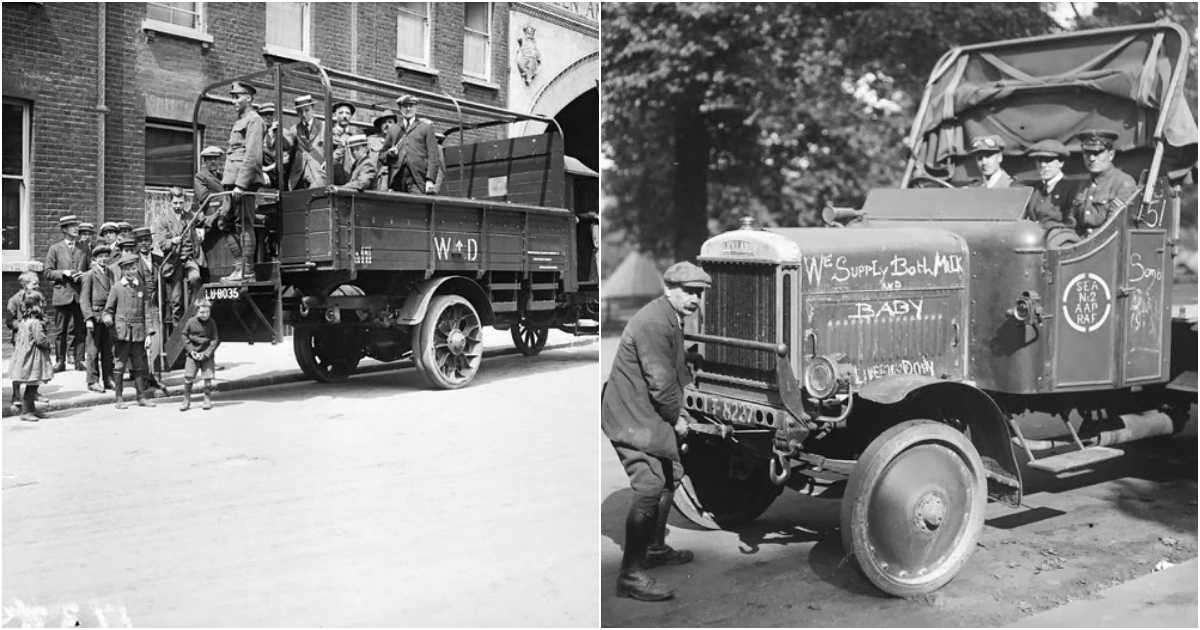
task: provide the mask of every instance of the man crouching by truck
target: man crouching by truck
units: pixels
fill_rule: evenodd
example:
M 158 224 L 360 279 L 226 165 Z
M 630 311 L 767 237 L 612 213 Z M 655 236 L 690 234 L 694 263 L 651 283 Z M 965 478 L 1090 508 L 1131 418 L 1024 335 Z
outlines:
M 641 308 L 624 329 L 610 376 L 602 394 L 602 428 L 613 445 L 630 480 L 634 498 L 627 515 L 624 552 L 616 587 L 617 595 L 644 601 L 662 601 L 674 597 L 674 591 L 657 583 L 643 569 L 661 565 L 676 565 L 693 561 L 693 552 L 672 549 L 665 542 L 667 520 L 673 503 L 673 495 L 683 476 L 678 439 L 687 435 L 689 420 L 683 409 L 684 389 L 691 379 L 685 360 L 683 318 L 698 311 L 704 289 L 711 287 L 711 277 L 699 267 L 689 262 L 678 262 L 665 272 L 666 294 Z

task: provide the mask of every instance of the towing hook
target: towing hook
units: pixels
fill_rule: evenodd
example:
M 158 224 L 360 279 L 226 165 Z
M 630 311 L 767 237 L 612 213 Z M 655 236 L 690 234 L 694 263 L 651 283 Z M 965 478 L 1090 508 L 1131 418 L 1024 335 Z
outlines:
M 773 484 L 778 485 L 784 485 L 789 481 L 791 474 L 791 467 L 785 455 L 777 452 L 770 463 L 769 470 L 769 477 Z

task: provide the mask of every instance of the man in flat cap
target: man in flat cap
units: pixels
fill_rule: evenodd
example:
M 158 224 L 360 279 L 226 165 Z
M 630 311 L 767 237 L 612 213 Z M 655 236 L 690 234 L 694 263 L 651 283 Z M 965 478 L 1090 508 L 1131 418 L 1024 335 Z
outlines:
M 123 236 L 128 236 L 131 234 L 133 227 L 129 222 L 125 221 L 117 221 L 118 233 L 118 239 Z
M 111 248 L 115 248 L 118 236 L 119 236 L 119 229 L 117 223 L 113 222 L 104 222 L 101 226 L 99 232 L 100 242 L 107 245 Z
M 263 169 L 270 187 L 279 189 L 280 179 L 280 173 L 285 172 L 290 164 L 293 142 L 287 129 L 280 129 L 276 116 L 276 106 L 271 103 L 264 103 L 258 110 L 259 115 L 263 119 L 265 128 L 263 151 Z M 282 144 L 282 154 L 283 166 L 278 169 L 276 162 L 276 148 Z
M 646 305 L 630 320 L 623 332 L 610 375 L 602 394 L 602 429 L 616 450 L 635 494 L 626 519 L 624 552 L 616 587 L 617 595 L 650 602 L 673 598 L 674 591 L 656 583 L 643 569 L 659 565 L 688 563 L 695 557 L 690 551 L 672 549 L 665 542 L 667 518 L 673 503 L 673 495 L 683 476 L 678 439 L 688 434 L 689 418 L 683 407 L 684 388 L 692 381 L 686 364 L 683 331 L 683 318 L 698 312 L 703 291 L 711 285 L 711 276 L 690 262 L 678 262 L 664 273 L 665 295 Z
M 1002 167 L 1005 145 L 1003 139 L 995 135 L 988 135 L 977 137 L 972 139 L 969 152 L 973 157 L 983 177 L 982 181 L 976 183 L 976 187 L 993 188 L 1007 188 L 1013 184 L 1013 179 Z
M 154 407 L 154 403 L 145 397 L 146 351 L 157 331 L 147 324 L 145 287 L 137 273 L 138 255 L 124 254 L 117 261 L 121 274 L 111 287 L 102 316 L 103 323 L 111 328 L 114 347 L 114 387 L 117 409 L 126 409 L 123 394 L 124 377 L 127 367 L 132 375 L 139 406 Z
M 1090 175 L 1090 180 L 1081 186 L 1075 195 L 1071 205 L 1071 212 L 1079 234 L 1086 237 L 1090 232 L 1104 225 L 1110 217 L 1131 202 L 1137 189 L 1136 183 L 1132 177 L 1116 168 L 1113 163 L 1115 155 L 1114 145 L 1119 135 L 1109 130 L 1091 129 L 1077 135 L 1083 155 L 1084 164 Z
M 55 317 L 57 362 L 53 371 L 60 372 L 67 370 L 68 357 L 78 370 L 85 370 L 85 327 L 79 300 L 82 277 L 90 265 L 90 252 L 84 249 L 78 241 L 79 219 L 74 215 L 67 215 L 60 218 L 58 225 L 64 239 L 51 245 L 47 253 L 45 270 L 47 278 L 53 283 L 52 303 L 55 309 Z
M 193 211 L 199 212 L 209 218 L 211 222 L 206 223 L 206 227 L 211 228 L 215 227 L 216 218 L 223 214 L 222 210 L 226 202 L 220 197 L 210 200 L 211 195 L 225 191 L 220 178 L 222 165 L 221 161 L 224 155 L 224 151 L 218 147 L 210 146 L 202 150 L 201 157 L 202 165 L 193 178 Z
M 396 99 L 400 116 L 398 122 L 389 130 L 382 149 L 383 160 L 389 167 L 388 181 L 390 190 L 415 194 L 432 194 L 435 190 L 436 176 L 441 165 L 438 143 L 431 122 L 416 118 L 417 99 L 409 94 Z
M 250 107 L 256 90 L 252 85 L 236 82 L 229 88 L 239 117 L 231 130 L 222 183 L 225 189 L 233 192 L 231 205 L 218 222 L 218 228 L 224 233 L 233 236 L 225 240 L 234 259 L 233 272 L 221 281 L 233 282 L 242 281 L 246 260 L 253 257 L 253 236 L 250 226 L 242 226 L 243 206 L 249 204 L 249 212 L 253 212 L 254 202 L 253 197 L 242 198 L 243 193 L 256 191 L 264 181 L 262 156 L 265 127 L 262 118 Z
M 178 324 L 183 315 L 185 303 L 183 287 L 186 281 L 189 296 L 194 296 L 200 285 L 203 262 L 203 252 L 196 228 L 199 218 L 188 206 L 182 188 L 175 187 L 170 190 L 173 217 L 160 220 L 157 231 L 160 238 L 158 247 L 162 253 L 161 274 L 164 289 L 163 300 L 165 311 L 164 321 L 169 321 L 172 327 Z
M 1063 247 L 1079 240 L 1075 231 L 1074 218 L 1070 212 L 1070 204 L 1074 196 L 1074 189 L 1064 178 L 1062 169 L 1069 154 L 1068 148 L 1056 139 L 1044 139 L 1030 146 L 1028 156 L 1034 159 L 1038 169 L 1039 181 L 1029 184 L 1035 190 L 1027 206 L 1026 218 L 1038 222 L 1045 232 L 1047 245 L 1053 247 Z
M 334 149 L 334 167 L 335 185 L 350 190 L 359 191 L 370 190 L 376 179 L 375 165 L 368 155 L 368 141 L 367 136 L 359 134 L 348 137 L 345 141 L 345 147 L 340 146 Z M 342 165 L 348 162 L 351 166 L 348 170 Z M 349 153 L 349 159 L 340 154 Z
M 94 224 L 89 222 L 81 222 L 79 225 L 79 232 L 78 241 L 81 247 L 86 251 L 90 251 L 92 247 L 94 238 L 96 233 Z
M 344 150 L 338 153 L 337 148 L 345 148 L 348 139 L 357 134 L 351 124 L 351 119 L 356 110 L 355 106 L 348 102 L 342 101 L 334 104 L 332 108 L 333 122 L 330 130 L 332 144 L 334 148 L 334 159 L 342 161 L 341 168 L 349 173 L 352 166 L 352 152 Z M 333 179 L 337 179 L 335 171 Z
M 310 95 L 301 95 L 294 100 L 294 106 L 299 118 L 298 122 L 289 129 L 291 139 L 295 142 L 288 174 L 288 190 L 325 187 L 326 183 L 324 164 L 324 130 L 322 122 L 315 117 L 314 100 Z
M 101 243 L 92 248 L 92 267 L 82 278 L 81 305 L 87 331 L 86 353 L 87 385 L 89 390 L 100 393 L 114 387 L 113 374 L 114 367 L 113 360 L 112 343 L 108 327 L 103 324 L 102 318 L 114 277 L 108 267 L 112 246 Z

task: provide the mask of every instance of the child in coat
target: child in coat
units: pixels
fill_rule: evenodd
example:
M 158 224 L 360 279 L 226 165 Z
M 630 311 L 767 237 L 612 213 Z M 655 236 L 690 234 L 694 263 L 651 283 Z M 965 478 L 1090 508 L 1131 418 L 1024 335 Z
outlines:
M 203 410 L 212 409 L 211 393 L 215 362 L 215 352 L 220 342 L 215 322 L 210 319 L 211 303 L 206 297 L 200 297 L 196 302 L 196 314 L 185 324 L 184 337 L 187 341 L 187 352 L 184 377 L 184 397 L 180 410 L 187 411 L 190 407 L 193 384 L 198 372 L 204 380 L 203 399 Z
M 14 353 L 10 361 L 9 374 L 15 388 L 19 385 L 24 385 L 22 412 L 21 420 L 35 422 L 48 416 L 36 407 L 38 386 L 52 380 L 54 372 L 50 352 L 51 342 L 45 331 L 43 319 L 44 298 L 40 292 L 33 290 L 25 292 L 22 308 L 24 317 L 17 325 L 14 334 Z
M 16 333 L 19 323 L 25 318 L 24 303 L 27 292 L 39 292 L 39 278 L 36 272 L 27 271 L 20 274 L 18 280 L 23 288 L 7 300 L 6 309 L 6 324 L 12 333 L 11 340 L 16 345 Z M 12 396 L 10 404 L 14 413 L 20 412 L 22 396 L 20 384 L 12 382 Z M 41 403 L 49 402 L 42 395 L 36 395 L 36 402 Z

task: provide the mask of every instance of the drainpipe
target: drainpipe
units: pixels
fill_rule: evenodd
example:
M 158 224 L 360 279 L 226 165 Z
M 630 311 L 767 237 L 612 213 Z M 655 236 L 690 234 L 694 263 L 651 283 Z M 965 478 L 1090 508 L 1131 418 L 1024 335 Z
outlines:
M 107 3 L 98 1 L 97 31 L 98 35 L 97 42 L 98 67 L 97 98 L 96 106 L 98 129 L 97 158 L 96 162 L 97 176 L 96 192 L 97 230 L 105 220 L 105 153 L 106 131 L 106 116 L 109 110 L 106 105 L 106 25 Z

